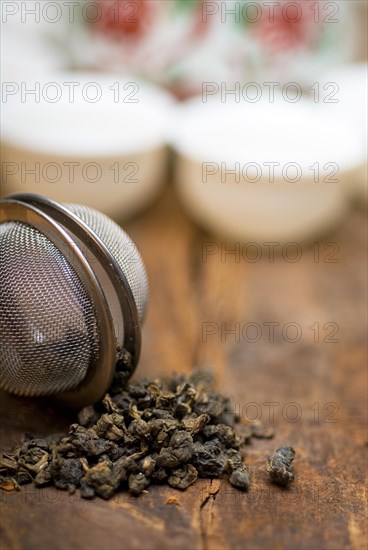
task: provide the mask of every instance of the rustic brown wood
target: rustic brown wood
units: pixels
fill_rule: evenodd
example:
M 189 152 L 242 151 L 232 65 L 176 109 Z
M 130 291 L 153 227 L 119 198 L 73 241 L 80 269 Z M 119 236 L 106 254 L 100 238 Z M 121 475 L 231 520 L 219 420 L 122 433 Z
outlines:
M 254 263 L 228 255 L 223 263 L 219 253 L 202 260 L 203 243 L 214 242 L 220 247 L 222 242 L 207 235 L 190 222 L 181 210 L 171 190 L 167 191 L 154 206 L 126 227 L 140 247 L 148 268 L 151 285 L 150 309 L 144 331 L 144 350 L 137 376 L 149 376 L 178 371 L 189 372 L 195 364 L 210 363 L 215 365 L 218 385 L 232 397 L 238 410 L 252 417 L 261 410 L 262 419 L 274 425 L 277 434 L 273 440 L 260 440 L 250 444 L 247 459 L 252 475 L 252 489 L 246 494 L 234 490 L 226 481 L 202 480 L 183 493 L 166 487 L 155 487 L 137 499 L 122 493 L 108 503 L 99 499 L 90 502 L 51 488 L 39 490 L 25 485 L 20 493 L 1 493 L 1 548 L 5 550 L 148 549 L 311 549 L 364 549 L 368 538 L 365 524 L 366 404 L 366 219 L 360 211 L 352 212 L 345 225 L 320 243 L 321 260 L 315 263 L 313 250 L 304 247 L 301 260 L 293 264 L 281 256 L 272 262 L 266 257 Z M 42 434 L 64 430 L 73 419 L 73 414 L 51 403 L 19 399 L 2 395 L 3 422 L 1 448 L 5 449 L 21 440 L 25 431 Z M 265 462 L 269 453 L 284 442 L 296 447 L 296 481 L 288 491 L 272 485 L 267 480 Z M 205 322 L 227 325 L 257 323 L 264 329 L 258 342 L 236 341 L 232 334 L 223 343 L 218 333 L 203 341 L 202 329 Z M 303 333 L 295 344 L 282 337 L 280 329 L 288 323 L 298 323 Z M 335 323 L 339 330 L 335 337 L 339 342 L 326 342 L 330 329 L 322 329 L 327 322 Z M 327 263 L 332 248 L 322 249 L 331 242 L 338 243 L 337 263 Z M 264 322 L 278 322 L 274 342 L 270 342 Z M 320 341 L 315 343 L 310 325 L 320 323 Z M 270 401 L 274 404 L 274 419 L 270 417 Z

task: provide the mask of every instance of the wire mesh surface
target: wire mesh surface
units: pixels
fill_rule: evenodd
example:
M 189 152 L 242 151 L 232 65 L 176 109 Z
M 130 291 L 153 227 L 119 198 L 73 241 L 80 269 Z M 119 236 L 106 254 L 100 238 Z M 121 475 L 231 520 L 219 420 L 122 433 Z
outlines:
M 26 395 L 46 395 L 74 388 L 84 379 L 91 364 L 96 361 L 98 353 L 98 343 L 97 322 L 95 312 L 81 281 L 62 253 L 39 230 L 20 222 L 7 222 L 0 225 L 0 263 L 1 268 L 0 291 L 0 324 L 1 338 L 0 357 L 1 363 L 0 386 L 7 390 Z
M 73 204 L 63 205 L 83 220 L 97 235 L 103 242 L 116 260 L 125 275 L 134 297 L 137 306 L 140 323 L 142 323 L 146 310 L 148 291 L 148 281 L 144 265 L 138 250 L 136 246 L 122 228 L 112 220 L 100 212 L 85 206 Z

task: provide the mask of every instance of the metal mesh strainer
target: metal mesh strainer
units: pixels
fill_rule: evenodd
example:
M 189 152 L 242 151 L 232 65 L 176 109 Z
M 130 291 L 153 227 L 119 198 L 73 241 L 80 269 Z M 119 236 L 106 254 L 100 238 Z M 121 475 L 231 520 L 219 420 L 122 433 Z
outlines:
M 0 225 L 1 296 L 0 318 L 1 336 L 0 358 L 1 364 L 1 384 L 5 389 L 16 390 L 21 393 L 46 394 L 62 391 L 76 387 L 85 378 L 90 365 L 96 358 L 98 347 L 96 326 L 97 321 L 93 306 L 80 280 L 63 255 L 39 230 L 20 222 L 7 222 Z
M 138 311 L 140 322 L 142 322 L 144 318 L 146 308 L 148 291 L 148 282 L 143 262 L 135 244 L 121 228 L 118 224 L 100 212 L 88 207 L 74 204 L 66 204 L 65 206 L 82 220 L 94 231 L 109 250 L 125 274 L 129 285 L 132 291 Z
M 94 401 L 102 396 L 111 381 L 120 349 L 131 359 L 126 363 L 130 374 L 138 362 L 140 347 L 140 328 L 145 313 L 148 289 L 145 268 L 135 245 L 118 225 L 98 211 L 79 205 L 68 205 L 64 207 L 45 198 L 32 195 L 16 195 L 1 201 L 0 236 L 1 278 L 0 283 L 1 300 L 0 311 L 1 348 L 0 388 L 21 395 L 60 395 L 79 405 Z

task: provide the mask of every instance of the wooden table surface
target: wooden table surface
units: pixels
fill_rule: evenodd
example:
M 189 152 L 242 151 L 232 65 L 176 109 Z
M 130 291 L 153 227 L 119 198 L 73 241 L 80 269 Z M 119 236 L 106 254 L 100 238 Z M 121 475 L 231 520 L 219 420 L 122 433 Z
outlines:
M 354 209 L 344 224 L 321 242 L 318 248 L 304 247 L 300 260 L 293 263 L 285 255 L 272 259 L 266 251 L 258 262 L 253 262 L 230 254 L 221 256 L 221 240 L 208 235 L 189 221 L 180 208 L 172 190 L 168 189 L 150 209 L 128 224 L 127 229 L 140 247 L 147 266 L 151 284 L 150 307 L 143 334 L 144 350 L 136 377 L 159 375 L 176 371 L 188 372 L 197 364 L 212 364 L 215 369 L 218 387 L 233 398 L 237 410 L 251 418 L 260 417 L 275 428 L 275 439 L 254 441 L 249 447 L 246 459 L 253 477 L 249 493 L 238 492 L 224 480 L 201 480 L 184 492 L 156 485 L 137 499 L 123 492 L 110 501 L 86 501 L 62 491 L 23 486 L 21 492 L 1 493 L 1 548 L 34 550 L 173 549 L 363 549 L 367 545 L 365 483 L 367 446 L 366 425 L 366 252 L 366 217 Z M 6 449 L 20 441 L 26 431 L 38 435 L 63 430 L 73 419 L 72 414 L 36 400 L 22 400 L 2 395 L 1 449 Z M 288 491 L 268 483 L 265 468 L 266 457 L 283 442 L 291 445 L 298 451 L 295 463 L 296 480 Z M 236 328 L 240 331 L 240 337 L 225 331 Z M 270 323 L 277 323 L 272 337 Z M 174 496 L 177 502 L 167 501 Z

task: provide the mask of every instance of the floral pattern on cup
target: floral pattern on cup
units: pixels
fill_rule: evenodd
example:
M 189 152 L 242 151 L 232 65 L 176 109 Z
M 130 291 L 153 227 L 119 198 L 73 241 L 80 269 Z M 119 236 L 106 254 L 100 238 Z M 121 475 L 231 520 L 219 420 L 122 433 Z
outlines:
M 350 42 L 343 39 L 349 26 L 351 8 L 345 3 L 305 0 L 269 2 L 237 0 L 94 0 L 98 16 L 93 22 L 83 19 L 83 30 L 73 29 L 80 54 L 75 61 L 79 68 L 88 68 L 114 70 L 136 74 L 167 87 L 181 97 L 200 93 L 203 82 L 210 81 L 233 83 L 273 78 L 284 80 L 317 78 L 320 72 L 345 56 Z M 330 12 L 335 5 L 338 12 Z

